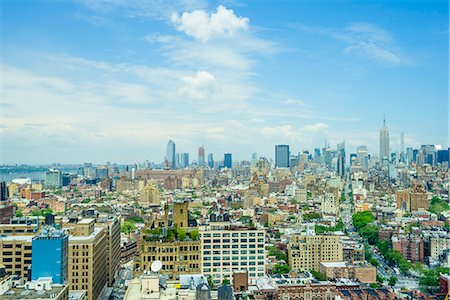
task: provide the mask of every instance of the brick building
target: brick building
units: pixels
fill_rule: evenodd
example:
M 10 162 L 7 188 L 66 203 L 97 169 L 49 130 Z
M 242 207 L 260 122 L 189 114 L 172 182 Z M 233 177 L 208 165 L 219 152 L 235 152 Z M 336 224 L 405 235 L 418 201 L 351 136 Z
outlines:
M 397 236 L 393 236 L 392 241 L 393 249 L 400 251 L 405 258 L 413 262 L 419 262 L 417 261 L 424 262 L 424 242 L 422 238 L 418 237 Z

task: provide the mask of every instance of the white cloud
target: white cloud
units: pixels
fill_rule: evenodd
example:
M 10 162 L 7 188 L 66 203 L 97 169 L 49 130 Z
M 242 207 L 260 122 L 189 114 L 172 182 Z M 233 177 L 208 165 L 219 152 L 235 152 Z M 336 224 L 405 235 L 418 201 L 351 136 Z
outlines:
M 188 97 L 192 99 L 203 100 L 211 98 L 215 88 L 215 79 L 214 75 L 205 71 L 198 71 L 195 76 L 186 76 L 181 78 L 185 84 L 179 91 L 180 94 Z
M 174 12 L 198 9 L 206 8 L 208 4 L 207 1 L 201 0 L 173 0 L 169 1 L 165 0 L 150 0 L 146 1 L 142 0 L 77 0 L 86 7 L 97 14 L 104 15 L 110 14 L 118 12 L 129 18 L 148 18 L 160 20 L 164 20 L 170 17 Z
M 392 65 L 410 64 L 410 60 L 405 55 L 402 50 L 397 44 L 392 34 L 383 28 L 375 24 L 367 23 L 354 23 L 342 28 L 328 28 L 313 26 L 307 26 L 300 24 L 296 25 L 295 27 L 305 32 L 321 34 L 332 37 L 336 40 L 346 43 L 346 47 L 342 51 L 347 54 L 351 53 L 359 55 L 366 58 L 372 59 Z
M 291 105 L 295 105 L 304 106 L 307 104 L 303 101 L 298 99 L 294 99 L 290 98 L 285 101 L 286 104 Z
M 326 124 L 322 123 L 317 123 L 315 124 L 307 125 L 302 128 L 303 131 L 310 132 L 318 132 L 327 130 L 330 127 Z
M 205 43 L 214 38 L 233 37 L 239 32 L 248 30 L 249 26 L 249 19 L 245 17 L 239 17 L 234 14 L 233 10 L 225 8 L 224 6 L 218 6 L 216 12 L 211 14 L 203 10 L 195 10 L 192 12 L 183 12 L 180 17 L 177 13 L 173 14 L 171 19 L 177 30 L 183 32 L 199 41 Z

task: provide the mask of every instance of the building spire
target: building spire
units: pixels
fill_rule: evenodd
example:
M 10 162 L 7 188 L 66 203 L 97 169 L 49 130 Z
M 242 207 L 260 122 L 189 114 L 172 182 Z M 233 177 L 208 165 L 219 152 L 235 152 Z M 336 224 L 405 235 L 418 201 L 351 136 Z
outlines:
M 383 116 L 383 127 L 387 126 L 386 125 L 385 113 Z

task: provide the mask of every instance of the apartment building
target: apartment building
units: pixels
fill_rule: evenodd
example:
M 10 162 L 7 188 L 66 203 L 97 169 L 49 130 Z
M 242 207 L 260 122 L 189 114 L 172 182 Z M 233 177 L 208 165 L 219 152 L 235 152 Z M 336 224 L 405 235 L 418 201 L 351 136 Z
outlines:
M 71 290 L 87 290 L 87 300 L 97 300 L 108 283 L 108 233 L 106 228 L 95 226 L 95 219 L 82 219 L 71 228 L 67 228 L 71 234 L 69 237 L 69 282 Z
M 63 223 L 60 219 L 53 220 L 48 218 L 38 217 L 40 218 L 22 218 L 13 220 L 14 224 L 4 224 L 0 225 L 5 235 L 0 236 L 0 261 L 5 267 L 7 273 L 19 275 L 24 279 L 31 278 L 30 267 L 32 260 L 32 239 L 40 233 L 46 222 L 53 223 L 69 233 L 68 273 L 69 285 L 70 290 L 86 290 L 88 300 L 94 300 L 98 298 L 107 283 L 111 286 L 120 264 L 120 225 L 116 217 L 99 220 L 97 227 L 95 219 L 83 219 L 75 223 Z
M 32 242 L 33 236 L 30 235 L 26 236 L 14 236 L 0 236 L 0 264 L 3 264 L 5 267 L 6 273 L 11 274 L 18 275 L 24 278 L 28 278 L 29 274 L 31 278 L 30 267 L 32 259 Z
M 393 249 L 401 252 L 404 257 L 412 262 L 419 262 L 417 261 L 423 262 L 425 257 L 424 252 L 424 243 L 423 239 L 419 237 L 397 236 L 393 236 L 392 241 Z
M 168 280 L 174 280 L 179 279 L 179 275 L 184 274 L 197 274 L 201 271 L 200 266 L 201 262 L 200 245 L 201 245 L 199 240 L 166 240 L 160 239 L 154 240 L 142 239 L 139 248 L 139 253 L 134 262 L 134 269 L 135 273 L 140 273 L 151 270 L 151 264 L 155 261 L 162 261 L 162 267 L 159 273 L 167 276 Z
M 301 270 L 312 270 L 319 271 L 319 262 L 339 262 L 343 261 L 343 248 L 339 236 L 331 235 L 293 235 L 288 244 L 288 255 L 289 265 L 291 269 L 296 271 Z
M 404 211 L 412 212 L 417 211 L 420 209 L 428 209 L 429 205 L 429 193 L 420 185 L 415 184 L 411 190 L 398 190 L 396 194 L 396 198 L 397 208 L 398 208 Z
M 336 284 L 327 282 L 315 283 L 309 283 L 304 284 L 281 284 L 277 286 L 278 294 L 277 293 L 278 300 L 303 299 L 334 299 L 337 291 Z
M 319 265 L 319 271 L 327 276 L 327 278 L 341 278 L 356 279 L 364 283 L 372 283 L 376 282 L 376 277 L 377 271 L 375 267 L 365 262 L 356 263 L 350 264 L 346 262 L 321 262 Z
M 108 286 L 112 286 L 114 282 L 120 267 L 121 251 L 121 247 L 120 238 L 121 240 L 120 231 L 120 223 L 118 218 L 114 216 L 110 216 L 106 217 L 102 217 L 97 220 L 97 226 L 104 227 L 107 232 L 107 243 L 108 241 L 107 256 L 108 256 L 107 263 L 108 270 L 107 277 Z
M 247 271 L 249 280 L 251 281 L 265 274 L 265 230 L 261 229 L 246 227 L 241 227 L 225 225 L 226 226 L 204 226 L 200 227 L 199 232 L 201 243 L 201 252 L 202 256 L 201 273 L 207 276 L 212 276 L 215 284 L 221 284 L 225 278 L 231 282 L 233 279 L 233 271 Z
M 432 237 L 430 240 L 431 257 L 434 259 L 438 260 L 443 255 L 445 251 L 450 249 L 450 237 L 446 236 L 441 236 L 443 237 Z

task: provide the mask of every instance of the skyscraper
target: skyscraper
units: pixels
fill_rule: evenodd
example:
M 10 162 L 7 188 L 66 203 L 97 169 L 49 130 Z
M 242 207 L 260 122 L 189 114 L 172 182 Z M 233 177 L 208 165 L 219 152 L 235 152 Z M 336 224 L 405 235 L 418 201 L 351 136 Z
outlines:
M 50 169 L 46 172 L 45 179 L 45 187 L 48 188 L 60 188 L 62 185 L 62 172 L 56 169 Z
M 413 162 L 413 149 L 412 147 L 408 147 L 407 149 L 406 147 L 406 161 L 408 164 L 412 162 Z
M 390 151 L 389 132 L 387 125 L 386 127 L 385 119 L 383 119 L 383 126 L 380 131 L 380 156 L 380 160 L 387 159 L 389 159 L 390 155 L 389 153 Z
M 358 146 L 356 150 L 357 154 L 356 152 L 357 158 L 359 163 L 363 169 L 368 169 L 368 153 L 367 146 L 361 145 L 363 146 Z
M 54 283 L 63 284 L 68 283 L 68 235 L 62 231 L 51 228 L 49 229 L 42 229 L 38 235 L 33 238 L 32 243 L 32 279 L 36 280 L 41 277 L 52 277 Z
M 275 148 L 275 167 L 278 168 L 289 168 L 289 160 L 290 156 L 289 145 L 276 145 Z
M 175 163 L 175 168 L 180 168 L 180 153 L 177 152 L 176 154 Z
M 346 169 L 345 158 L 346 155 L 345 150 L 345 141 L 341 142 L 343 143 L 338 143 L 337 148 L 338 155 L 337 170 L 339 176 L 344 177 L 345 175 L 345 167 Z
M 209 153 L 208 156 L 208 167 L 213 168 L 214 168 L 214 164 L 213 153 Z
M 258 158 L 258 156 L 256 152 L 252 153 L 252 161 L 255 160 L 259 159 Z
M 205 149 L 203 145 L 198 148 L 198 163 L 197 161 L 198 166 L 203 167 L 205 166 Z
M 321 153 L 320 148 L 315 148 L 314 151 L 314 160 L 316 163 L 320 163 L 321 159 Z
M 189 153 L 181 153 L 181 167 L 184 168 L 188 167 L 189 165 Z
M 170 139 L 167 145 L 165 160 L 165 167 L 171 169 L 175 169 L 176 165 L 176 160 L 175 143 L 171 140 Z
M 224 167 L 228 168 L 232 168 L 232 154 L 230 153 L 225 153 L 224 156 Z
M 0 201 L 4 201 L 8 199 L 8 191 L 7 187 L 6 182 L 2 181 L 1 183 L 0 181 Z

